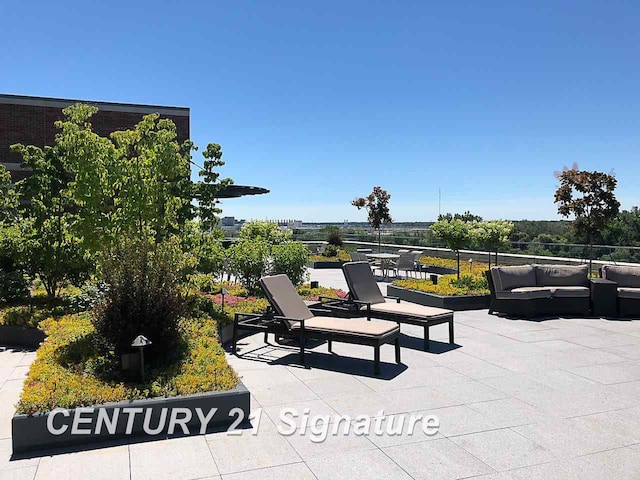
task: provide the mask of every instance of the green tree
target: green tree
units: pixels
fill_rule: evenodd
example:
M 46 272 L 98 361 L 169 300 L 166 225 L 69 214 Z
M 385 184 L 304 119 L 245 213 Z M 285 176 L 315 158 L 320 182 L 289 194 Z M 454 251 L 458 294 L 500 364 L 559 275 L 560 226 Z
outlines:
M 435 223 L 431 226 L 431 231 L 434 237 L 456 253 L 457 261 L 457 277 L 460 278 L 460 250 L 468 246 L 471 241 L 471 232 L 469 224 L 461 220 L 452 219 L 454 220 L 442 220 Z
M 450 213 L 438 215 L 438 221 L 445 220 L 460 220 L 466 222 L 481 222 L 483 221 L 482 217 L 471 213 L 470 211 L 466 211 L 462 214 L 457 213 L 453 214 Z
M 280 228 L 277 223 L 268 221 L 252 221 L 244 224 L 239 233 L 239 240 L 263 240 L 270 246 L 283 244 L 291 240 L 293 232 Z
M 222 159 L 222 150 L 219 144 L 210 143 L 202 154 L 205 159 L 204 163 L 204 167 L 198 174 L 205 180 L 198 182 L 195 186 L 195 194 L 198 200 L 197 213 L 205 231 L 210 231 L 217 225 L 219 220 L 218 215 L 222 210 L 217 206 L 219 202 L 218 195 L 220 191 L 234 182 L 229 178 L 219 180 L 220 174 L 214 170 L 226 164 Z
M 566 168 L 562 171 L 555 174 L 560 183 L 555 193 L 555 202 L 558 206 L 558 213 L 565 217 L 575 216 L 573 227 L 576 233 L 585 238 L 588 246 L 589 266 L 591 272 L 592 266 L 592 253 L 593 241 L 601 230 L 618 214 L 620 204 L 613 193 L 617 185 L 617 181 L 614 175 L 595 171 L 582 171 L 575 163 L 571 169 Z
M 489 254 L 489 269 L 491 266 L 491 253 L 495 251 L 496 257 L 496 265 L 498 260 L 498 253 L 499 249 L 509 244 L 509 239 L 514 227 L 513 223 L 505 221 L 499 220 L 497 221 L 490 221 L 472 222 L 470 226 L 470 235 L 474 243 L 480 248 L 486 250 Z
M 21 219 L 20 223 L 25 265 L 29 274 L 40 278 L 49 296 L 53 297 L 57 296 L 65 282 L 79 284 L 86 278 L 91 267 L 87 256 L 83 250 L 77 237 L 73 235 L 72 227 L 78 216 L 72 212 L 68 186 L 69 177 L 63 156 L 56 147 L 41 148 L 16 144 L 10 148 L 22 156 L 24 166 L 31 168 L 32 174 L 16 184 L 22 204 Z
M 367 210 L 369 223 L 378 233 L 379 252 L 381 250 L 381 227 L 385 224 L 392 223 L 393 221 L 390 215 L 390 211 L 388 206 L 391 196 L 388 192 L 379 186 L 375 186 L 370 194 L 366 197 L 358 197 L 350 203 L 359 210 L 363 208 Z

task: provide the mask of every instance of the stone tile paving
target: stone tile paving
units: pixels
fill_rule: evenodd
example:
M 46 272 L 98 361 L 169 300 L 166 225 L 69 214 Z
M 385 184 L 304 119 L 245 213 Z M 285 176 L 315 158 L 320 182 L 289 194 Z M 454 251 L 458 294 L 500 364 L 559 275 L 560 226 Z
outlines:
M 10 420 L 33 353 L 12 350 L 0 351 L 0 480 L 11 479 L 221 479 L 447 479 L 470 478 L 487 480 L 640 478 L 640 321 L 568 318 L 539 321 L 512 320 L 488 315 L 486 310 L 455 313 L 457 349 L 448 348 L 446 325 L 432 329 L 433 353 L 421 352 L 421 328 L 402 326 L 403 365 L 395 366 L 392 346 L 382 347 L 382 373 L 378 379 L 371 374 L 372 348 L 335 343 L 333 355 L 328 353 L 325 345 L 317 345 L 308 356 L 309 369 L 297 366 L 297 350 L 277 344 L 272 337 L 266 346 L 260 334 L 241 340 L 240 357 L 228 356 L 252 393 L 252 409 L 262 410 L 258 432 L 243 430 L 240 435 L 221 433 L 127 445 L 113 445 L 91 450 L 47 452 L 35 458 L 11 459 Z M 441 425 L 437 435 L 428 436 L 418 427 L 411 436 L 406 423 L 396 435 L 356 434 L 329 436 L 324 442 L 314 443 L 310 428 L 299 427 L 291 436 L 282 435 L 278 429 L 287 426 L 279 416 L 284 408 L 326 416 L 335 424 L 337 415 L 378 415 L 381 409 L 387 414 L 436 415 Z M 319 270 L 310 274 L 323 285 L 346 288 L 339 271 Z M 389 416 L 380 425 L 394 425 Z

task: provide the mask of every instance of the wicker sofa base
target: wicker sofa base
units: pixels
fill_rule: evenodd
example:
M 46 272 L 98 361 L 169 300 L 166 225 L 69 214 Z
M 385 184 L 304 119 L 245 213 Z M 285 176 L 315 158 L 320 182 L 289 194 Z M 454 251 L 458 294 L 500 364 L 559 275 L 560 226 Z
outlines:
M 640 318 L 640 300 L 636 299 L 626 298 L 622 298 L 618 297 L 618 313 L 620 317 L 631 318 Z
M 548 299 L 518 300 L 508 300 L 492 299 L 492 303 L 489 311 L 490 314 L 496 312 L 519 317 L 532 318 L 546 316 L 558 316 L 562 315 L 583 316 L 590 316 L 590 298 L 550 298 Z

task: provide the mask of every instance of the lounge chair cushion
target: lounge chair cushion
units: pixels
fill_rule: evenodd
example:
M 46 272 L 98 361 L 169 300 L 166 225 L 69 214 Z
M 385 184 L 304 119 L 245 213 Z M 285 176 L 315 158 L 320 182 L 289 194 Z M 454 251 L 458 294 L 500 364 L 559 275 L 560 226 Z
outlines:
M 524 266 L 495 267 L 491 269 L 491 273 L 494 284 L 497 291 L 507 291 L 515 288 L 526 287 L 536 287 L 536 278 L 534 268 L 530 265 Z
M 640 301 L 640 288 L 624 287 L 619 287 L 618 290 L 618 297 L 622 298 L 635 299 L 639 299 Z
M 380 290 L 376 282 L 368 262 L 348 262 L 343 265 L 343 270 L 350 292 L 354 299 L 359 301 L 373 304 L 384 303 L 385 299 Z
M 613 265 L 607 265 L 602 268 L 603 278 L 616 282 L 620 288 L 621 287 L 640 288 L 640 267 L 621 266 Z
M 381 320 L 349 319 L 335 317 L 317 316 L 304 321 L 305 330 L 349 334 L 372 337 L 384 336 L 399 330 L 399 325 L 395 322 Z M 299 329 L 302 325 L 298 322 L 292 326 L 292 329 Z
M 451 310 L 444 309 L 420 305 L 412 303 L 398 303 L 395 301 L 388 301 L 382 303 L 371 305 L 371 311 L 391 314 L 408 315 L 416 317 L 423 317 L 427 320 L 442 316 L 447 316 L 452 314 Z M 366 310 L 366 306 L 362 306 L 362 310 Z
M 523 300 L 546 299 L 553 297 L 550 289 L 545 287 L 518 287 L 520 288 L 515 288 L 509 291 L 496 291 L 496 298 L 502 300 Z
M 278 314 L 292 319 L 303 320 L 313 317 L 313 315 L 297 292 L 287 275 L 281 274 L 279 275 L 269 276 L 261 278 L 260 283 L 271 304 L 276 310 Z
M 588 287 L 588 265 L 571 266 L 561 265 L 534 265 L 537 286 L 579 286 Z

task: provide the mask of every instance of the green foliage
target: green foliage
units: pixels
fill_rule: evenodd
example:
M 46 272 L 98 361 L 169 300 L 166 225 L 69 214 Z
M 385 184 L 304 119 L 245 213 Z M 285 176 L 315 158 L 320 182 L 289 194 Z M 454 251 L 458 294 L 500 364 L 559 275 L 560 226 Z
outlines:
M 322 253 L 323 256 L 328 257 L 333 257 L 338 256 L 339 249 L 335 245 L 329 244 L 327 245 L 326 245 Z
M 230 264 L 230 268 L 238 278 L 242 285 L 246 287 L 249 291 L 254 292 L 258 290 L 258 282 L 261 277 L 267 274 L 269 267 L 269 258 L 271 245 L 261 237 L 256 239 L 243 238 L 227 249 L 227 253 Z
M 222 156 L 222 150 L 219 144 L 209 143 L 202 155 L 205 159 L 204 164 L 204 168 L 199 172 L 199 176 L 205 180 L 198 182 L 195 186 L 195 194 L 198 200 L 197 214 L 202 224 L 205 231 L 211 231 L 218 223 L 218 214 L 222 211 L 217 206 L 219 202 L 217 195 L 220 191 L 234 182 L 229 178 L 219 181 L 219 174 L 214 169 L 219 167 L 224 166 L 225 162 L 221 160 Z
M 68 301 L 72 311 L 77 312 L 82 312 L 93 309 L 102 298 L 109 290 L 105 282 L 93 282 L 91 283 L 87 283 L 82 286 L 78 292 L 68 296 Z
M 25 277 L 26 273 L 22 260 L 24 253 L 24 247 L 19 228 L 15 226 L 4 225 L 0 222 L 0 302 L 13 302 L 18 300 L 25 299 L 28 295 L 28 283 Z
M 51 411 L 55 408 L 72 408 L 128 400 L 165 396 L 185 395 L 203 392 L 230 390 L 235 387 L 238 381 L 237 375 L 227 364 L 224 351 L 219 343 L 216 322 L 206 317 L 180 319 L 177 330 L 181 348 L 173 351 L 170 360 L 157 366 L 147 365 L 146 384 L 127 384 L 114 372 L 103 367 L 110 362 L 95 346 L 93 339 L 95 331 L 88 314 L 63 317 L 58 321 L 48 320 L 42 324 L 49 338 L 38 351 L 36 360 L 32 364 L 18 406 L 18 413 L 29 414 Z
M 292 231 L 281 229 L 275 222 L 263 221 L 252 221 L 244 224 L 239 233 L 239 240 L 253 240 L 262 241 L 270 246 L 283 244 L 291 240 L 292 236 Z
M 131 342 L 139 335 L 144 335 L 153 342 L 149 350 L 157 357 L 164 355 L 176 346 L 177 339 L 178 319 L 186 309 L 185 297 L 181 289 L 186 260 L 176 241 L 168 241 L 153 245 L 146 239 L 125 239 L 107 250 L 100 261 L 103 278 L 108 290 L 98 303 L 95 315 L 92 319 L 99 342 L 106 351 L 113 351 L 116 356 L 127 351 Z
M 286 274 L 294 285 L 300 285 L 308 278 L 308 274 L 306 267 L 310 253 L 309 248 L 300 242 L 288 242 L 281 245 L 274 245 L 271 250 L 272 260 L 272 265 L 271 274 Z
M 616 178 L 611 174 L 595 171 L 582 171 L 575 163 L 571 169 L 566 168 L 561 172 L 555 173 L 560 185 L 556 191 L 554 199 L 558 206 L 558 213 L 565 217 L 575 216 L 574 227 L 577 234 L 586 237 L 587 243 L 591 244 L 594 238 L 618 213 L 620 205 L 614 194 L 617 183 Z
M 387 191 L 376 185 L 367 197 L 358 197 L 350 203 L 359 210 L 365 208 L 368 213 L 368 222 L 374 229 L 379 230 L 383 224 L 392 223 L 393 221 L 390 215 L 388 204 L 391 197 Z
M 343 241 L 341 231 L 339 227 L 335 226 L 327 226 L 322 229 L 326 234 L 326 240 L 328 244 L 336 247 L 342 247 Z
M 507 245 L 509 241 L 509 237 L 514 227 L 513 223 L 500 220 L 492 221 L 472 222 L 470 226 L 470 235 L 475 245 L 488 251 L 495 251 Z
M 435 223 L 431 226 L 431 231 L 435 238 L 439 240 L 448 248 L 455 251 L 468 247 L 471 241 L 471 230 L 469 224 L 461 220 L 457 220 L 442 220 Z
M 9 225 L 14 222 L 17 217 L 18 199 L 17 193 L 11 183 L 11 177 L 4 165 L 0 164 L 0 225 Z
M 430 280 L 420 279 L 409 279 L 393 280 L 393 285 L 403 288 L 444 296 L 475 295 L 486 295 L 490 293 L 485 278 L 484 282 L 482 277 L 465 275 L 458 278 L 453 275 L 446 275 L 440 277 L 437 285 L 434 285 Z
M 453 214 L 450 213 L 438 215 L 438 221 L 447 220 L 449 221 L 454 220 L 460 220 L 464 222 L 481 222 L 484 220 L 481 216 L 473 214 L 469 211 L 467 211 L 462 214 L 457 213 Z

